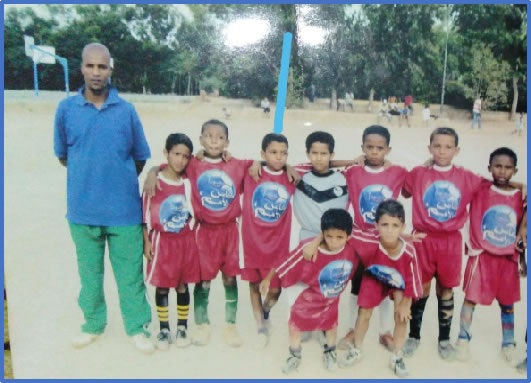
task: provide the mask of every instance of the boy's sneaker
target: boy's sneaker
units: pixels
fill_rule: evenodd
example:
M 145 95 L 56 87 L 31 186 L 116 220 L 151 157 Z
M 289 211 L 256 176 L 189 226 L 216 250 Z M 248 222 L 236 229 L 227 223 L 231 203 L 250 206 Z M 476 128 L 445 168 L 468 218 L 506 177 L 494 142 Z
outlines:
M 335 347 L 332 349 L 328 349 L 324 351 L 323 356 L 323 364 L 325 369 L 329 371 L 335 371 L 337 367 L 337 353 Z
M 362 357 L 362 353 L 361 350 L 356 348 L 352 345 L 351 345 L 344 358 L 339 361 L 339 367 L 343 368 L 347 368 L 360 361 Z
M 394 341 L 393 337 L 391 333 L 387 332 L 387 333 L 379 335 L 379 343 L 385 347 L 388 351 L 393 351 L 394 345 Z
M 199 346 L 203 346 L 207 344 L 208 344 L 210 336 L 210 325 L 206 323 L 204 324 L 200 324 L 196 326 L 196 328 L 192 341 L 193 344 Z
M 72 341 L 72 346 L 75 348 L 82 348 L 96 341 L 100 336 L 99 334 L 93 334 L 82 332 L 80 334 L 75 337 Z
M 514 367 L 518 364 L 518 360 L 516 354 L 516 348 L 514 344 L 510 344 L 510 345 L 503 347 L 502 346 L 501 352 L 504 360 L 510 365 Z
M 236 325 L 232 323 L 226 323 L 225 326 L 223 334 L 224 339 L 226 344 L 232 347 L 237 347 L 241 346 L 242 342 L 242 340 L 236 328 Z
M 449 340 L 444 340 L 446 341 L 440 341 L 438 344 L 438 351 L 439 355 L 443 360 L 450 361 L 454 360 L 456 356 L 456 351 L 454 347 L 450 344 Z
M 267 345 L 269 341 L 269 331 L 267 327 L 261 327 L 263 328 L 259 329 L 256 338 L 255 345 L 254 345 L 256 349 L 264 349 Z
M 456 343 L 455 346 L 456 355 L 456 359 L 464 362 L 469 360 L 471 356 L 469 345 L 469 341 L 468 340 L 459 338 Z
M 133 336 L 132 337 L 133 340 L 137 349 L 146 354 L 150 354 L 154 352 L 155 351 L 155 347 L 151 340 L 147 335 L 143 333 L 140 333 Z
M 524 360 L 519 363 L 516 367 L 517 371 L 523 374 L 527 375 L 527 358 L 524 359 Z
M 172 343 L 171 336 L 169 329 L 165 328 L 160 331 L 158 335 L 157 334 L 156 345 L 157 349 L 162 350 L 168 350 L 171 343 Z
M 349 348 L 353 345 L 354 337 L 354 330 L 349 328 L 349 332 L 345 335 L 345 337 L 340 340 L 337 347 L 340 350 L 349 350 Z
M 408 371 L 403 358 L 401 354 L 393 354 L 390 359 L 389 366 L 390 369 L 399 377 L 405 377 L 409 375 L 409 371 Z
M 180 348 L 183 348 L 188 346 L 191 344 L 191 340 L 188 334 L 187 328 L 183 325 L 179 325 L 177 328 L 176 337 L 176 346 Z
M 404 357 L 409 358 L 407 357 L 412 357 L 415 352 L 418 348 L 420 344 L 420 339 L 413 338 L 409 337 L 406 341 L 404 345 L 402 350 Z
M 285 374 L 289 374 L 297 371 L 299 366 L 301 362 L 301 356 L 296 356 L 292 354 L 287 358 L 287 359 L 284 365 L 282 366 L 281 371 Z

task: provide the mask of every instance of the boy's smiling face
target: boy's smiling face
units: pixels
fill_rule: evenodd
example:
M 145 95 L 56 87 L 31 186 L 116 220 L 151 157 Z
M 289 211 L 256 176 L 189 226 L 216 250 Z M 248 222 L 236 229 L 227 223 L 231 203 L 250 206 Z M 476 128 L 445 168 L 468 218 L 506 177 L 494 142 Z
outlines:
M 229 143 L 227 135 L 224 128 L 221 126 L 213 124 L 208 124 L 204 129 L 200 137 L 200 142 L 205 151 L 205 156 L 212 158 L 220 158 L 227 147 Z
M 379 167 L 383 166 L 385 160 L 385 156 L 392 150 L 388 145 L 386 139 L 382 135 L 378 134 L 368 134 L 365 139 L 361 147 L 363 152 L 366 157 L 366 165 L 372 167 Z
M 501 187 L 508 187 L 511 179 L 513 175 L 517 172 L 517 168 L 515 167 L 513 159 L 507 155 L 496 155 L 492 160 L 488 168 L 489 172 L 492 174 L 493 180 L 495 185 Z
M 287 143 L 275 141 L 271 141 L 267 147 L 265 153 L 263 150 L 261 153 L 262 159 L 266 161 L 268 168 L 274 171 L 279 171 L 283 169 L 286 164 L 288 155 L 288 148 Z
M 328 143 L 314 142 L 307 153 L 308 158 L 311 162 L 313 170 L 317 173 L 322 174 L 326 173 L 329 169 L 330 163 L 334 156 L 334 153 L 330 153 Z
M 433 158 L 434 164 L 438 166 L 445 167 L 451 165 L 454 157 L 458 154 L 460 149 L 456 145 L 455 139 L 452 135 L 444 134 L 436 134 L 433 139 L 428 148 Z

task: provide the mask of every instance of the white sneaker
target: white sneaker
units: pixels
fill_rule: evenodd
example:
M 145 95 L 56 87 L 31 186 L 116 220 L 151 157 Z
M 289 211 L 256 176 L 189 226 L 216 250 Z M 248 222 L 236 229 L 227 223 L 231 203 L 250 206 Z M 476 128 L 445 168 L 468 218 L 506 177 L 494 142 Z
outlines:
M 455 345 L 456 355 L 456 359 L 460 361 L 465 362 L 469 360 L 471 356 L 469 345 L 469 341 L 468 340 L 459 338 L 456 343 Z
M 75 348 L 82 348 L 92 343 L 97 340 L 100 336 L 99 334 L 93 334 L 82 332 L 80 334 L 75 337 L 72 341 L 72 346 Z
M 510 366 L 514 367 L 518 366 L 517 365 L 520 361 L 517 357 L 516 352 L 516 348 L 514 344 L 513 344 L 503 347 L 502 347 L 501 351 L 503 358 Z
M 339 367 L 342 368 L 347 368 L 358 362 L 362 359 L 362 352 L 360 349 L 356 348 L 352 345 L 350 345 L 349 348 L 348 352 L 346 353 L 345 357 L 339 360 Z
M 142 352 L 146 354 L 150 354 L 154 352 L 155 351 L 155 347 L 151 340 L 148 336 L 143 333 L 140 333 L 133 336 L 132 337 L 133 340 L 137 349 Z
M 157 349 L 165 351 L 169 349 L 171 343 L 172 343 L 170 331 L 168 329 L 164 328 L 163 328 L 157 336 L 156 343 L 156 345 Z
M 225 326 L 223 333 L 223 336 L 226 344 L 232 347 L 237 347 L 241 346 L 242 342 L 242 340 L 238 332 L 235 324 L 231 323 L 226 323 Z
M 180 348 L 183 348 L 188 346 L 191 344 L 191 340 L 188 334 L 187 328 L 183 325 L 179 325 L 177 329 L 176 336 L 176 346 Z
M 389 366 L 390 369 L 399 377 L 405 377 L 409 375 L 409 371 L 408 371 L 406 366 L 405 365 L 404 359 L 402 355 L 393 354 L 390 359 Z
M 269 342 L 269 331 L 267 327 L 264 327 L 259 330 L 258 331 L 255 339 L 254 346 L 255 349 L 265 349 Z
M 193 344 L 199 346 L 203 346 L 207 344 L 208 344 L 210 336 L 210 325 L 208 324 L 201 324 L 196 326 L 196 328 L 192 341 Z

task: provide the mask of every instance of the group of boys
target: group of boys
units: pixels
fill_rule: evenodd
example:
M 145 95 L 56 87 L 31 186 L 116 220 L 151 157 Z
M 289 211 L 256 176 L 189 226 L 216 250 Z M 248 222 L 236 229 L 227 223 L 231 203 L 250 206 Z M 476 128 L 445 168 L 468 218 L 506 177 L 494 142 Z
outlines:
M 518 258 L 514 248 L 515 239 L 526 235 L 524 226 L 518 229 L 524 209 L 521 190 L 509 181 L 516 170 L 516 155 L 509 148 L 501 148 L 492 153 L 488 167 L 494 181 L 489 181 L 461 167 L 452 164 L 452 159 L 459 151 L 457 134 L 452 128 L 436 128 L 430 137 L 431 163 L 408 170 L 390 163 L 384 159 L 391 149 L 389 130 L 380 126 L 367 127 L 362 136 L 362 160 L 334 161 L 334 138 L 326 132 L 314 132 L 306 138 L 306 149 L 310 165 L 287 166 L 288 142 L 284 135 L 267 134 L 262 141 L 262 163 L 232 158 L 226 151 L 228 144 L 228 127 L 221 121 L 211 120 L 203 124 L 200 139 L 203 149 L 198 158 L 192 158 L 185 171 L 191 183 L 191 204 L 194 208 L 195 234 L 199 257 L 200 281 L 194 288 L 194 313 L 197 330 L 192 343 L 200 346 L 208 343 L 210 328 L 207 310 L 210 283 L 221 269 L 226 299 L 225 341 L 232 346 L 241 345 L 241 339 L 236 329 L 237 275 L 249 282 L 252 307 L 257 326 L 257 345 L 266 346 L 269 338 L 269 314 L 283 287 L 289 287 L 290 313 L 290 354 L 282 370 L 287 373 L 297 370 L 301 360 L 300 340 L 303 332 L 316 330 L 322 334 L 324 368 L 347 367 L 361 359 L 361 345 L 373 308 L 380 306 L 380 342 L 393 352 L 389 366 L 399 377 L 409 374 L 402 357 L 410 357 L 419 346 L 422 318 L 433 277 L 437 283 L 439 331 L 438 353 L 444 360 L 466 359 L 470 332 L 471 312 L 475 304 L 490 304 L 496 297 L 502 310 L 503 334 L 502 352 L 507 361 L 514 361 L 514 302 L 519 300 Z M 465 275 L 465 300 L 461 317 L 461 329 L 456 348 L 450 343 L 450 328 L 454 309 L 453 288 L 460 286 L 462 257 L 462 229 L 467 221 L 469 204 L 471 217 L 469 251 L 470 257 Z M 338 345 L 347 351 L 339 362 L 335 351 L 339 296 L 352 278 L 352 329 Z M 401 195 L 413 198 L 414 243 L 404 239 L 405 215 L 402 205 L 395 200 Z M 292 200 L 294 213 L 301 226 L 299 247 L 289 253 Z M 147 177 L 147 194 L 153 194 L 156 170 Z M 395 328 L 392 336 L 390 321 L 393 311 L 389 297 L 395 301 Z M 243 248 L 240 265 L 238 250 L 240 232 Z M 409 337 L 405 339 L 407 320 L 411 319 Z M 332 170 L 331 166 L 347 166 L 343 171 Z M 351 205 L 354 219 L 345 210 Z M 239 194 L 244 193 L 241 207 Z M 267 295 L 263 302 L 260 292 Z

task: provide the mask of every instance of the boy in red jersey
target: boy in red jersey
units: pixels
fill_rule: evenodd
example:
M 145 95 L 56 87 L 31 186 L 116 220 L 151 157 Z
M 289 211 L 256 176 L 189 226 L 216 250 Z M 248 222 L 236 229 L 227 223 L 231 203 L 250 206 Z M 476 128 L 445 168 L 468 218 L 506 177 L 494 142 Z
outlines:
M 460 330 L 456 347 L 458 359 L 464 361 L 470 358 L 469 343 L 472 337 L 471 332 L 472 317 L 476 304 L 489 305 L 496 299 L 500 305 L 502 329 L 502 355 L 509 364 L 514 365 L 518 362 L 515 353 L 514 326 L 514 303 L 520 300 L 520 286 L 518 264 L 519 255 L 515 248 L 518 225 L 522 219 L 523 205 L 521 191 L 510 184 L 510 180 L 517 171 L 517 156 L 510 148 L 502 147 L 491 153 L 488 168 L 493 178 L 493 182 L 485 182 L 470 204 L 469 239 L 467 244 L 469 256 L 465 271 L 464 289 L 465 295 L 460 318 Z M 521 266 L 525 265 L 525 259 L 520 258 Z
M 423 240 L 415 245 L 423 282 L 423 297 L 412 305 L 409 337 L 404 347 L 404 355 L 411 357 L 420 344 L 420 332 L 423 314 L 430 290 L 432 278 L 436 278 L 436 291 L 438 302 L 439 334 L 438 343 L 438 351 L 441 359 L 452 360 L 455 356 L 455 349 L 450 343 L 450 331 L 454 308 L 453 288 L 460 285 L 462 261 L 462 238 L 459 230 L 463 227 L 468 216 L 467 206 L 481 186 L 483 178 L 459 166 L 452 165 L 452 160 L 459 151 L 457 134 L 453 128 L 442 127 L 434 130 L 430 136 L 430 143 L 428 147 L 433 159 L 433 167 L 417 166 L 408 173 L 402 193 L 406 198 L 412 196 L 413 222 L 413 229 L 428 234 Z
M 156 287 L 155 298 L 160 325 L 160 331 L 158 335 L 156 344 L 159 349 L 167 350 L 172 341 L 168 317 L 168 296 L 170 288 L 175 288 L 177 292 L 177 307 L 178 319 L 176 337 L 176 343 L 178 347 L 184 347 L 190 345 L 190 339 L 187 332 L 187 322 L 190 298 L 187 284 L 200 282 L 198 256 L 193 229 L 193 211 L 191 199 L 191 188 L 190 181 L 182 176 L 193 152 L 193 145 L 191 141 L 186 135 L 177 133 L 169 135 L 166 141 L 164 152 L 169 165 L 158 175 L 161 190 L 150 199 L 145 192 L 143 196 L 144 248 L 144 255 L 148 261 L 146 281 Z
M 328 209 L 321 218 L 322 237 L 318 237 L 318 256 L 315 262 L 304 260 L 303 255 L 303 248 L 314 240 L 308 239 L 301 242 L 298 247 L 280 262 L 260 284 L 260 290 L 264 295 L 268 290 L 272 279 L 276 273 L 281 281 L 282 287 L 292 286 L 299 282 L 304 283 L 299 293 L 295 298 L 290 310 L 289 327 L 289 349 L 290 355 L 281 370 L 286 374 L 296 371 L 301 362 L 301 332 L 318 330 L 326 332 L 326 343 L 324 347 L 323 362 L 326 370 L 333 370 L 337 367 L 336 344 L 338 317 L 338 307 L 340 295 L 348 283 L 358 263 L 358 258 L 353 247 L 347 245 L 347 240 L 352 231 L 352 218 L 348 212 L 342 209 Z
M 271 269 L 282 255 L 289 252 L 292 215 L 291 198 L 296 187 L 289 181 L 285 168 L 288 154 L 288 142 L 286 137 L 280 134 L 269 133 L 263 137 L 261 155 L 266 164 L 262 168 L 260 180 L 256 182 L 248 173 L 244 178 L 244 194 L 242 212 L 241 231 L 243 247 L 243 265 L 241 271 L 241 279 L 249 282 L 251 302 L 258 329 L 257 347 L 265 347 L 269 339 L 269 331 L 265 324 L 272 306 L 276 303 L 280 294 L 280 282 L 278 278 L 273 278 L 267 296 L 263 302 L 259 290 L 259 284 L 269 273 Z
M 407 174 L 407 170 L 401 166 L 393 165 L 384 167 L 386 155 L 391 151 L 390 142 L 390 135 L 387 128 L 377 125 L 372 125 L 365 129 L 362 136 L 362 150 L 365 157 L 365 166 L 350 166 L 343 171 L 347 184 L 349 203 L 353 206 L 354 216 L 354 226 L 364 231 L 375 231 L 375 212 L 380 202 L 392 198 L 396 200 L 399 196 Z M 380 331 L 380 343 L 388 348 L 392 349 L 393 338 L 391 334 L 392 328 L 392 302 L 387 298 L 382 301 L 379 307 Z M 360 264 L 354 275 L 351 288 L 350 302 L 351 310 L 351 323 L 353 327 L 356 322 L 358 311 L 357 301 L 360 288 L 361 278 L 365 269 L 364 265 Z M 354 335 L 353 328 L 339 345 L 352 343 Z

